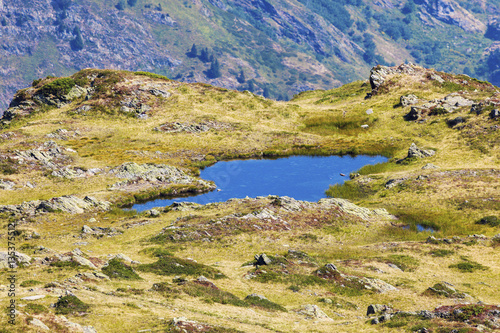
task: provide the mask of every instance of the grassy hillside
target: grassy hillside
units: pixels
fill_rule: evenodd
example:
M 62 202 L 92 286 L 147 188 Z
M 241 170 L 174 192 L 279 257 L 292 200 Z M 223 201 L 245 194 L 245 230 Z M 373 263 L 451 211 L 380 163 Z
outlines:
M 499 103 L 497 88 L 486 82 L 415 66 L 375 67 L 369 80 L 352 82 L 336 89 L 303 92 L 287 103 L 274 101 L 253 94 L 197 83 L 181 83 L 153 73 L 87 69 L 65 78 L 44 78 L 16 94 L 11 107 L 3 116 L 0 134 L 0 201 L 0 205 L 1 239 L 6 240 L 9 223 L 16 223 L 15 249 L 32 259 L 18 259 L 16 297 L 18 313 L 15 326 L 2 325 L 3 332 L 38 332 L 36 318 L 54 332 L 72 331 L 68 321 L 98 332 L 171 331 L 206 332 L 411 332 L 425 328 L 430 332 L 472 332 L 498 329 L 500 255 L 498 251 L 498 119 L 493 111 Z M 381 154 L 391 158 L 387 163 L 361 168 L 346 183 L 325 189 L 332 198 L 314 204 L 283 197 L 246 198 L 201 206 L 191 205 L 163 207 L 141 213 L 122 209 L 124 204 L 168 194 L 205 191 L 212 185 L 197 178 L 199 168 L 233 158 L 288 156 L 294 154 Z M 434 155 L 422 158 L 406 157 L 412 143 Z M 367 307 L 373 304 L 385 305 L 385 310 L 367 316 Z M 4 267 L 0 271 L 3 282 L 12 272 Z M 21 300 L 31 295 L 45 295 L 37 300 Z M 0 298 L 5 305 L 10 299 L 5 291 Z M 1 312 L 0 321 L 7 323 L 7 313 Z M 407 105 L 410 93 L 417 104 Z M 414 121 L 407 115 L 420 110 Z M 4 241 L 0 250 L 8 250 Z

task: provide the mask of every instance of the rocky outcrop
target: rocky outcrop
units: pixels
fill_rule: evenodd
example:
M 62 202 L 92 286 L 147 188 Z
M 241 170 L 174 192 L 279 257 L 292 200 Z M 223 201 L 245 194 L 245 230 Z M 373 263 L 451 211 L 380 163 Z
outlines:
M 316 319 L 331 320 L 331 318 L 316 305 L 314 305 L 309 304 L 301 307 L 297 312 L 299 314 L 306 316 L 306 319 Z
M 401 106 L 405 107 L 416 104 L 420 101 L 419 100 L 417 96 L 413 94 L 408 94 L 410 95 L 405 95 L 400 97 L 400 102 Z
M 31 262 L 32 258 L 29 256 L 25 254 L 16 251 L 14 257 L 10 256 L 9 252 L 1 251 L 0 254 L 0 269 L 9 269 L 18 267 L 20 265 L 25 266 L 29 266 Z
M 61 197 L 58 197 L 47 200 L 40 200 L 25 202 L 18 205 L 8 205 L 0 206 L 0 213 L 5 213 L 15 215 L 34 215 L 39 213 L 54 212 L 64 212 L 74 214 L 80 214 L 87 211 L 98 210 L 108 210 L 110 206 L 110 203 L 106 201 L 100 201 L 92 197 L 87 196 L 83 199 L 73 196 L 65 196 Z
M 186 123 L 174 122 L 166 123 L 156 128 L 153 130 L 168 133 L 178 133 L 182 132 L 193 133 L 197 133 L 206 132 L 210 130 L 232 130 L 233 126 L 229 124 L 224 123 L 215 121 L 207 121 L 199 123 Z
M 112 186 L 112 189 L 119 190 L 125 190 L 133 188 L 139 189 L 143 189 L 155 186 L 180 185 L 190 185 L 198 187 L 201 190 L 208 190 L 216 188 L 214 184 L 188 175 L 180 169 L 172 166 L 160 164 L 138 164 L 133 162 L 129 162 L 112 169 L 109 173 L 115 177 L 125 179 L 124 181 L 117 183 Z
M 380 88 L 384 83 L 389 75 L 400 74 L 412 74 L 422 69 L 412 64 L 403 64 L 396 67 L 391 67 L 379 65 L 371 69 L 370 74 L 369 80 L 372 90 L 372 92 L 366 97 L 370 97 L 377 94 Z
M 368 220 L 375 217 L 383 218 L 388 219 L 394 219 L 395 217 L 382 208 L 378 209 L 371 209 L 358 206 L 346 199 L 334 198 L 330 198 L 326 199 L 322 199 L 318 201 L 318 204 L 323 207 L 337 207 L 341 211 L 348 214 L 356 216 L 364 220 Z
M 422 158 L 434 156 L 435 152 L 434 150 L 429 150 L 418 148 L 415 143 L 412 143 L 409 149 L 408 148 L 408 153 L 407 158 Z
M 371 290 L 378 293 L 384 293 L 397 290 L 397 288 L 380 279 L 376 279 L 372 278 L 347 275 L 341 272 L 332 264 L 328 264 L 314 272 L 315 275 L 321 278 L 332 281 L 332 282 L 340 285 L 349 286 L 352 288 L 359 289 Z
M 420 121 L 425 120 L 427 116 L 448 114 L 453 112 L 461 108 L 475 105 L 474 101 L 468 99 L 463 97 L 460 93 L 453 93 L 448 95 L 442 99 L 436 99 L 428 102 L 421 105 L 416 106 L 412 106 L 410 111 L 405 117 L 406 120 L 411 121 Z
M 414 2 L 422 5 L 420 15 L 431 17 L 448 24 L 457 26 L 468 32 L 478 32 L 483 33 L 486 29 L 486 25 L 477 19 L 455 1 L 451 0 L 419 0 Z M 429 20 L 422 19 L 424 20 L 424 22 Z

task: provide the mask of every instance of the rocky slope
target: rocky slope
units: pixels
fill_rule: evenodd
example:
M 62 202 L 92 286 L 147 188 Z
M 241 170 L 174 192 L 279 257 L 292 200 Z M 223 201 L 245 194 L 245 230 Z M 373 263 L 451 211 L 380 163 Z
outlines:
M 132 7 L 126 1 L 106 2 L 102 1 L 40 0 L 21 1 L 12 0 L 0 2 L 0 37 L 2 45 L 0 49 L 0 107 L 4 109 L 16 91 L 29 85 L 32 80 L 49 75 L 67 75 L 88 67 L 151 71 L 188 82 L 206 82 L 233 89 L 249 90 L 277 99 L 287 99 L 304 90 L 325 89 L 363 77 L 371 66 L 376 64 L 400 63 L 406 60 L 428 65 L 451 72 L 463 72 L 498 82 L 491 74 L 496 68 L 488 60 L 491 54 L 496 55 L 496 18 L 500 7 L 496 0 L 467 2 L 450 0 L 397 2 L 390 0 L 372 2 L 356 1 L 311 1 L 277 0 L 272 1 L 190 0 L 180 4 L 163 1 L 153 4 L 141 1 L 131 1 Z M 211 73 L 211 56 L 219 62 L 220 76 Z M 190 52 L 193 43 L 198 47 L 195 55 Z M 205 59 L 200 55 L 205 48 L 207 52 Z

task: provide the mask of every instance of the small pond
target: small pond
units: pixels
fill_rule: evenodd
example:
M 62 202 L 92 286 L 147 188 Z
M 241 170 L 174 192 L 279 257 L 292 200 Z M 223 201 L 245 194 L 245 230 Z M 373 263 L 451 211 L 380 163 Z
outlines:
M 168 206 L 175 202 L 193 202 L 201 204 L 226 201 L 232 198 L 239 198 L 275 195 L 292 197 L 298 200 L 312 201 L 314 202 L 326 197 L 325 192 L 331 184 L 342 183 L 348 179 L 348 174 L 366 165 L 386 162 L 388 158 L 380 156 L 347 156 L 328 156 L 324 157 L 308 156 L 294 156 L 286 158 L 270 159 L 258 159 L 223 161 L 201 170 L 200 178 L 214 181 L 217 186 L 217 190 L 210 192 L 188 197 L 181 197 L 170 199 L 157 199 L 144 203 L 136 204 L 131 208 L 141 212 L 156 207 Z

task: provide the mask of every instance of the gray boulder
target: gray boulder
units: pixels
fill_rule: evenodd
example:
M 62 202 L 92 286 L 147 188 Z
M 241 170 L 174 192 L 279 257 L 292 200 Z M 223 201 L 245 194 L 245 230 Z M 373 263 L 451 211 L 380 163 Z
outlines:
M 303 307 L 298 311 L 298 313 L 306 316 L 306 318 L 313 319 L 331 319 L 316 305 L 312 305 L 308 304 L 308 305 L 301 306 Z
M 417 96 L 412 94 L 408 94 L 410 95 L 404 95 L 400 97 L 400 104 L 404 107 L 405 107 L 416 104 L 420 101 L 419 100 Z
M 367 316 L 374 315 L 378 315 L 383 313 L 392 311 L 392 310 L 389 306 L 385 305 L 377 304 L 370 304 L 367 309 Z
M 495 119 L 499 117 L 500 117 L 500 111 L 498 109 L 494 109 L 490 112 L 489 116 L 491 119 Z
M 408 151 L 408 155 L 407 158 L 423 158 L 432 156 L 436 153 L 435 152 L 434 150 L 425 150 L 417 147 L 415 143 L 412 143 Z
M 272 260 L 265 254 L 261 254 L 259 255 L 255 255 L 254 257 L 256 261 L 256 265 L 268 265 L 272 264 Z

